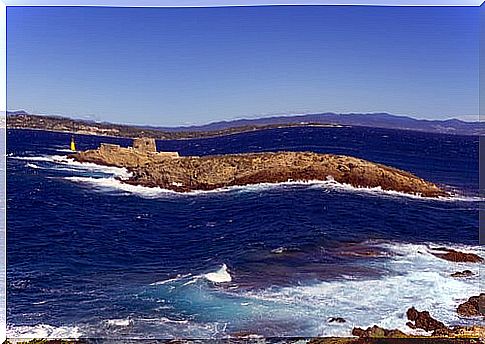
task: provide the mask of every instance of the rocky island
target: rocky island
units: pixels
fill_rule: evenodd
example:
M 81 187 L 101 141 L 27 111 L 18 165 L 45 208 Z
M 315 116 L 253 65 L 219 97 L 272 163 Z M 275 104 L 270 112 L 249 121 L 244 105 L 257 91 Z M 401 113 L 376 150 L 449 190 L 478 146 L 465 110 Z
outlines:
M 447 196 L 443 189 L 410 173 L 391 167 L 348 156 L 307 152 L 288 152 L 233 154 L 210 156 L 181 156 L 176 152 L 157 152 L 154 138 L 138 138 L 133 140 L 133 147 L 122 147 L 111 144 L 103 144 L 97 149 L 73 153 L 70 157 L 77 161 L 125 168 L 131 173 L 131 177 L 122 181 L 131 184 L 152 187 L 159 187 L 179 192 L 186 192 L 194 190 L 211 190 L 231 186 L 240 186 L 261 183 L 278 183 L 290 181 L 324 181 L 330 179 L 356 187 L 369 188 L 379 187 L 383 189 L 431 197 Z

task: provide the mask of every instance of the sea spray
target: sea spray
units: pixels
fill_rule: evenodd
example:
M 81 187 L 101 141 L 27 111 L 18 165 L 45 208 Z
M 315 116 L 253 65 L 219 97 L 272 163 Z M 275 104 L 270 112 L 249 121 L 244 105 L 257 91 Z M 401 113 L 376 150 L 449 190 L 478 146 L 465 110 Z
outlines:
M 207 274 L 203 275 L 206 279 L 212 282 L 217 283 L 224 283 L 231 282 L 232 278 L 228 271 L 227 265 L 223 264 L 221 268 L 215 272 L 205 273 Z
M 172 195 L 178 195 L 193 196 L 236 191 L 241 192 L 255 192 L 278 187 L 290 187 L 307 186 L 311 188 L 319 188 L 341 192 L 349 192 L 360 193 L 365 195 L 385 197 L 404 197 L 412 199 L 425 200 L 476 202 L 485 201 L 483 197 L 461 195 L 458 193 L 450 193 L 450 197 L 425 197 L 418 194 L 413 194 L 389 190 L 384 190 L 380 187 L 356 187 L 349 184 L 339 183 L 329 176 L 326 180 L 291 181 L 276 183 L 261 183 L 249 185 L 224 187 L 212 190 L 195 190 L 182 193 L 171 190 L 158 187 L 148 187 L 123 183 L 122 179 L 127 179 L 132 175 L 124 168 L 107 166 L 86 162 L 78 162 L 65 156 L 55 155 L 49 155 L 45 156 L 14 156 L 10 158 L 21 160 L 38 161 L 48 162 L 72 167 L 74 172 L 81 170 L 106 173 L 115 177 L 102 178 L 73 176 L 67 176 L 65 179 L 79 183 L 85 183 L 95 186 L 99 190 L 116 189 L 134 194 L 141 197 L 149 198 L 166 197 Z M 34 164 L 28 163 L 28 167 L 38 169 L 43 167 Z
M 127 179 L 132 175 L 124 168 L 101 165 L 93 163 L 84 163 L 78 162 L 65 156 L 59 155 L 47 155 L 43 156 L 13 156 L 9 158 L 18 160 L 22 160 L 40 162 L 49 163 L 49 166 L 42 167 L 34 165 L 38 167 L 33 167 L 33 163 L 28 163 L 31 168 L 44 168 L 59 169 L 58 165 L 59 166 L 70 167 L 72 172 L 82 171 L 93 172 L 99 172 L 115 176 L 121 179 Z M 69 169 L 62 168 L 63 171 L 69 171 Z
M 291 181 L 279 183 L 263 183 L 240 186 L 233 186 L 210 190 L 197 190 L 186 192 L 178 192 L 171 190 L 158 187 L 149 187 L 124 183 L 123 181 L 116 178 L 108 178 L 76 177 L 63 177 L 66 179 L 77 183 L 90 185 L 101 191 L 109 189 L 113 192 L 117 190 L 130 193 L 143 198 L 163 198 L 177 196 L 194 196 L 209 195 L 233 192 L 263 192 L 266 190 L 277 188 L 295 188 L 299 187 L 318 188 L 337 192 L 350 193 L 354 193 L 366 196 L 413 199 L 415 200 L 447 202 L 477 202 L 484 201 L 485 199 L 481 197 L 454 195 L 447 197 L 427 197 L 389 190 L 384 190 L 380 187 L 372 188 L 355 187 L 348 184 L 339 183 L 333 180 L 319 181 L 320 180 L 304 181 Z

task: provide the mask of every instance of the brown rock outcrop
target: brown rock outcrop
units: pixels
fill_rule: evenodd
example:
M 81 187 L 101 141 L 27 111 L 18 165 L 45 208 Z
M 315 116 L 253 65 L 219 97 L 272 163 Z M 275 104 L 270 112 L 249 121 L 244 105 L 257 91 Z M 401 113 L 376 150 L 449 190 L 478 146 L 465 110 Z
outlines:
M 480 295 L 471 297 L 465 302 L 459 305 L 457 309 L 458 314 L 469 317 L 474 316 L 485 316 L 485 293 L 481 293 Z
M 255 153 L 197 157 L 178 157 L 171 153 L 140 152 L 134 149 L 123 148 L 118 155 L 112 148 L 91 150 L 70 155 L 70 157 L 80 162 L 87 162 L 127 168 L 133 176 L 124 182 L 138 185 L 163 188 L 181 192 L 196 190 L 209 190 L 231 186 L 264 183 L 276 183 L 294 181 L 326 180 L 331 176 L 336 182 L 349 184 L 353 186 L 370 188 L 379 187 L 385 190 L 391 190 L 430 197 L 447 196 L 445 192 L 436 185 L 404 171 L 383 165 L 348 156 L 302 152 Z
M 406 324 L 414 329 L 422 329 L 428 332 L 432 332 L 430 336 L 408 334 L 396 329 L 393 330 L 385 329 L 375 326 L 370 327 L 365 330 L 357 327 L 352 330 L 352 335 L 359 337 L 358 343 L 362 343 L 369 344 L 374 342 L 367 340 L 372 339 L 386 338 L 389 339 L 412 338 L 412 341 L 419 343 L 422 339 L 424 343 L 482 343 L 481 339 L 485 338 L 485 327 L 481 326 L 460 326 L 448 327 L 441 322 L 430 316 L 428 311 L 419 312 L 413 307 L 407 310 L 407 316 L 410 321 Z M 385 341 L 385 343 L 390 343 L 394 341 Z M 403 339 L 402 344 L 408 341 Z
M 420 312 L 413 307 L 407 310 L 407 318 L 415 323 L 409 322 L 406 324 L 413 329 L 422 329 L 428 332 L 432 332 L 432 336 L 437 337 L 462 337 L 466 336 L 483 338 L 485 334 L 485 328 L 482 326 L 459 326 L 449 327 L 430 316 L 429 312 L 426 311 Z M 472 297 L 472 303 L 474 303 L 476 297 Z M 474 309 L 475 305 L 470 306 Z M 485 294 L 482 294 L 485 298 Z
M 476 254 L 472 253 L 467 253 L 458 251 L 451 249 L 440 247 L 441 248 L 432 249 L 431 253 L 437 257 L 450 261 L 455 262 L 466 262 L 477 263 L 482 262 L 485 260 Z
M 428 332 L 432 331 L 441 330 L 447 329 L 447 326 L 443 323 L 435 319 L 430 315 L 428 311 L 421 311 L 423 312 L 417 311 L 413 306 L 407 310 L 406 314 L 409 321 L 410 320 L 407 324 L 410 328 L 415 329 L 422 329 Z
M 469 270 L 465 270 L 463 271 L 459 271 L 455 272 L 450 275 L 451 277 L 460 278 L 469 277 L 474 275 L 475 274 L 471 271 Z
M 485 338 L 485 326 L 459 326 L 449 327 L 434 318 L 427 311 L 421 312 L 412 307 L 407 310 L 406 315 L 410 321 L 406 324 L 413 329 L 421 329 L 431 333 L 431 336 L 425 336 L 417 334 L 407 334 L 397 330 L 388 330 L 375 325 L 366 329 L 355 327 L 352 331 L 352 335 L 359 337 L 355 343 L 369 344 L 372 343 L 406 343 L 410 342 L 415 343 L 465 343 L 469 344 L 474 343 L 482 343 L 481 339 Z M 380 338 L 389 339 L 389 341 L 374 341 Z
M 364 329 L 357 327 L 352 330 L 352 335 L 362 338 L 404 338 L 409 336 L 401 331 L 396 329 L 392 330 L 385 329 L 375 325 L 368 328 L 364 330 Z

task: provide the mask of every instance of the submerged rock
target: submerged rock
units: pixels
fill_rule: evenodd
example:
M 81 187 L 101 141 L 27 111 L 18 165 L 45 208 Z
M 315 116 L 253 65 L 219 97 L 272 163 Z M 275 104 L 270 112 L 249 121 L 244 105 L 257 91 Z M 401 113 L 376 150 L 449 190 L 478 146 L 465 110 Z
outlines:
M 332 317 L 328 319 L 328 322 L 331 323 L 335 322 L 338 323 L 344 323 L 347 321 L 344 318 L 340 317 Z
M 433 183 L 424 180 L 412 174 L 398 169 L 356 158 L 347 156 L 306 152 L 251 153 L 196 157 L 181 157 L 173 152 L 164 152 L 142 151 L 132 148 L 124 148 L 113 145 L 103 145 L 98 149 L 75 153 L 69 156 L 77 161 L 127 168 L 133 176 L 123 182 L 131 184 L 152 187 L 159 187 L 180 192 L 195 190 L 210 190 L 224 187 L 263 183 L 278 183 L 292 181 L 320 181 L 331 180 L 356 187 L 375 188 L 431 197 L 447 196 L 446 192 Z
M 363 243 L 347 243 L 339 248 L 338 254 L 342 256 L 354 257 L 361 258 L 377 258 L 388 257 L 394 255 L 390 251 L 378 246 L 372 244 L 372 243 L 365 242 Z
M 451 277 L 460 278 L 473 276 L 475 274 L 471 271 L 469 270 L 465 270 L 463 271 L 458 271 L 450 275 Z
M 432 249 L 431 253 L 437 257 L 450 261 L 455 262 L 466 262 L 477 263 L 482 262 L 485 260 L 476 254 L 472 253 L 468 253 L 462 252 L 447 248 L 439 247 L 441 248 Z
M 469 317 L 478 316 L 485 316 L 485 293 L 481 293 L 480 295 L 471 297 L 465 302 L 459 305 L 457 309 L 458 314 Z

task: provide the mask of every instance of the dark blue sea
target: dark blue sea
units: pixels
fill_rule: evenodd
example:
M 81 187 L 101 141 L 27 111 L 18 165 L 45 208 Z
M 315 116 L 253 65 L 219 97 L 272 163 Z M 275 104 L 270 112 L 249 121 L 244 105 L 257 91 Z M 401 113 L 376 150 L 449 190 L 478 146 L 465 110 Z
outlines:
M 279 151 L 308 151 L 351 155 L 406 170 L 445 187 L 452 195 L 446 198 L 432 199 L 373 189 L 359 189 L 333 182 L 266 184 L 181 194 L 161 189 L 126 185 L 118 180 L 128 173 L 121 169 L 77 163 L 67 158 L 70 135 L 42 131 L 8 130 L 7 137 L 7 333 L 14 337 L 201 338 L 217 338 L 243 336 L 315 336 L 350 335 L 353 326 L 364 327 L 374 325 L 407 330 L 405 311 L 411 306 L 424 310 L 449 325 L 474 323 L 458 317 L 455 311 L 458 304 L 479 292 L 478 271 L 484 264 L 451 263 L 436 257 L 429 250 L 443 246 L 485 255 L 478 242 L 479 224 L 478 170 L 479 152 L 478 137 L 445 135 L 358 127 L 326 128 L 306 128 L 264 130 L 215 138 L 157 142 L 159 150 L 177 151 L 182 155 L 207 155 L 231 153 Z M 114 138 L 77 135 L 76 140 L 78 150 L 97 148 L 102 141 L 131 146 L 131 140 Z M 450 273 L 470 269 L 476 276 L 463 279 L 451 278 Z M 330 322 L 331 317 L 343 317 L 346 323 Z

